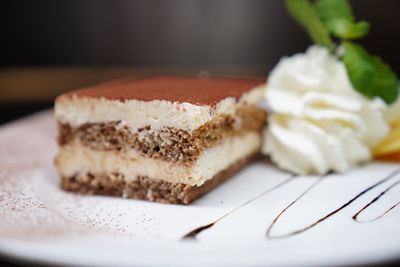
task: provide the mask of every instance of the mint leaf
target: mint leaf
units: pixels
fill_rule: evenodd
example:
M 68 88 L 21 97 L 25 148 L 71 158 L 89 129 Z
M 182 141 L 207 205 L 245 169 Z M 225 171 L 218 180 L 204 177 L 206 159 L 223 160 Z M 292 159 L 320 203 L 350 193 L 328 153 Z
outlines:
M 376 97 L 380 97 L 388 104 L 393 103 L 397 98 L 399 93 L 398 84 L 398 78 L 391 68 L 381 59 L 377 56 L 371 55 L 360 45 L 350 42 L 343 42 L 342 45 L 344 53 L 341 59 L 344 63 L 350 80 L 354 88 L 359 92 L 370 98 Z
M 365 22 L 366 21 L 361 21 L 358 23 L 353 23 L 348 21 L 348 20 L 337 18 L 338 19 L 333 19 L 326 22 L 327 27 L 332 34 L 337 37 L 340 38 L 349 40 L 356 39 L 360 38 L 366 35 L 369 31 L 370 27 L 369 23 Z
M 329 20 L 335 18 L 342 18 L 351 22 L 354 22 L 354 18 L 352 13 L 352 9 L 348 1 L 346 0 L 317 0 L 315 4 L 316 7 L 319 14 L 323 20 Z
M 328 48 L 331 52 L 335 52 L 335 47 L 330 35 L 336 36 L 341 39 L 344 52 L 340 59 L 344 62 L 349 78 L 355 90 L 370 98 L 381 97 L 386 103 L 391 104 L 396 100 L 399 94 L 399 90 L 398 77 L 389 66 L 380 58 L 370 54 L 361 46 L 346 40 L 356 39 L 365 36 L 368 32 L 370 27 L 368 22 L 361 21 L 356 23 L 352 11 L 350 4 L 347 0 L 316 0 L 314 3 L 309 0 L 285 0 L 287 10 L 298 23 L 305 28 L 314 43 Z
M 287 10 L 295 20 L 302 26 L 303 26 L 310 36 L 313 42 L 322 46 L 328 47 L 331 51 L 334 46 L 329 34 L 324 25 L 320 19 L 318 14 L 314 6 L 307 0 L 285 0 Z
M 343 42 L 342 46 L 344 49 L 344 53 L 341 59 L 344 63 L 350 80 L 354 88 L 359 92 L 371 98 L 375 95 L 369 91 L 369 86 L 372 82 L 374 70 L 374 66 L 369 57 L 368 53 L 360 46 L 350 42 Z
M 355 39 L 360 38 L 366 35 L 369 31 L 370 26 L 368 22 L 362 21 L 356 23 L 352 12 L 351 6 L 347 0 L 318 0 L 315 4 L 316 9 L 319 15 L 326 26 L 329 32 L 335 36 L 342 39 Z
M 341 34 L 342 35 L 344 39 L 357 39 L 363 37 L 368 34 L 370 28 L 370 24 L 368 22 L 364 21 L 359 21 L 361 22 L 355 23 L 350 27 L 348 27 L 347 31 L 346 31 Z
M 376 56 L 372 56 L 373 63 L 375 68 L 374 78 L 370 86 L 370 90 L 374 92 L 380 92 L 377 95 L 381 97 L 387 104 L 391 104 L 396 101 L 399 94 L 398 78 L 394 71 L 390 67 L 390 66 L 383 61 L 380 57 Z

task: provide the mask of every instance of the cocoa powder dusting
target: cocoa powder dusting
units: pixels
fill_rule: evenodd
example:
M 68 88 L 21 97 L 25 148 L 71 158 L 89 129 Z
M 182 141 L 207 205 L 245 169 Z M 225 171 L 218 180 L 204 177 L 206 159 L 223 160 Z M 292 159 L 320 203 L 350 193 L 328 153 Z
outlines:
M 98 98 L 102 97 L 111 100 L 125 101 L 134 99 L 143 101 L 162 100 L 181 103 L 186 102 L 198 105 L 214 105 L 226 97 L 234 97 L 238 99 L 246 92 L 266 82 L 265 78 L 251 79 L 224 78 L 220 77 L 199 78 L 196 76 L 160 75 L 140 78 L 133 78 L 115 81 L 110 82 L 70 92 L 57 98 L 57 102 L 64 98 L 77 97 Z

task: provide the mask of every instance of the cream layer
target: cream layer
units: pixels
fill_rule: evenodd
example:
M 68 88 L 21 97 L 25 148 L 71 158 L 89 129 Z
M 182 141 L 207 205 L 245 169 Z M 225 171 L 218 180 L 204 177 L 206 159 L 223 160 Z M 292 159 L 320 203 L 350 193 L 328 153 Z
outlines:
M 182 103 L 159 100 L 148 101 L 130 100 L 123 101 L 111 100 L 104 98 L 65 97 L 58 100 L 55 105 L 55 115 L 57 120 L 62 123 L 67 123 L 73 127 L 76 127 L 86 123 L 104 123 L 114 121 L 121 121 L 122 124 L 128 126 L 133 130 L 149 125 L 152 130 L 159 130 L 164 126 L 173 127 L 191 132 L 220 114 L 233 114 L 238 106 L 245 104 L 257 104 L 262 98 L 265 85 L 262 85 L 255 88 L 246 93 L 237 101 L 232 97 L 228 97 L 222 100 L 215 106 L 201 106 L 188 103 Z
M 88 173 L 121 173 L 126 177 L 127 181 L 136 179 L 137 176 L 146 176 L 153 178 L 167 181 L 173 183 L 185 183 L 191 185 L 200 185 L 221 171 L 227 168 L 232 164 L 239 160 L 255 153 L 260 149 L 261 143 L 261 135 L 256 132 L 250 132 L 240 136 L 234 136 L 226 139 L 220 144 L 202 152 L 197 161 L 190 167 L 157 159 L 151 159 L 140 155 L 138 151 L 132 149 L 128 151 L 103 151 L 93 150 L 76 142 L 61 147 L 57 158 L 56 163 L 61 175 L 68 177 L 78 174 L 84 175 Z

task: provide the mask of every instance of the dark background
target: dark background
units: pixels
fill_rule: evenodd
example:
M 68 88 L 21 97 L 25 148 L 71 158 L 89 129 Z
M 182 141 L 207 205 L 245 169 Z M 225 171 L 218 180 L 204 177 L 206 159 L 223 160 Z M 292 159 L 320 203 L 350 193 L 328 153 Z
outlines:
M 286 14 L 282 0 L 71 0 L 65 1 L 43 0 L 28 1 L 12 0 L 3 1 L 0 10 L 0 27 L 1 37 L 0 48 L 1 66 L 98 65 L 198 65 L 225 64 L 273 64 L 283 55 L 288 55 L 304 50 L 310 43 L 307 36 Z M 370 34 L 361 41 L 371 52 L 380 55 L 393 66 L 396 71 L 400 72 L 400 26 L 399 22 L 400 0 L 356 0 L 351 1 L 355 11 L 356 18 L 371 22 L 372 26 Z
M 51 106 L 53 97 L 60 92 L 104 80 L 133 73 L 143 67 L 153 70 L 174 68 L 198 70 L 231 70 L 238 75 L 244 74 L 267 75 L 268 71 L 281 56 L 303 51 L 310 45 L 309 37 L 287 16 L 282 0 L 66 0 L 62 1 L 50 0 L 1 0 L 0 8 L 0 124 L 40 109 Z M 382 56 L 393 68 L 396 72 L 400 74 L 400 0 L 353 0 L 352 4 L 356 18 L 371 22 L 372 26 L 370 34 L 360 41 L 370 52 Z M 0 257 L 0 264 L 14 262 L 15 259 Z M 393 266 L 399 262 L 388 262 Z M 21 266 L 27 263 L 18 262 Z
M 209 69 L 212 75 L 216 67 L 218 74 L 250 75 L 267 76 L 268 72 L 281 56 L 303 51 L 311 44 L 307 36 L 286 13 L 283 0 L 69 0 L 65 1 L 47 0 L 1 0 L 0 8 L 0 124 L 45 107 L 51 107 L 55 96 L 65 91 L 119 77 L 135 75 L 137 68 L 146 68 L 156 71 L 163 67 L 163 71 L 178 67 L 181 71 L 186 68 L 191 68 L 194 72 Z M 361 41 L 371 53 L 380 55 L 391 65 L 396 72 L 400 73 L 400 26 L 399 22 L 400 0 L 353 0 L 352 4 L 356 18 L 371 22 L 372 26 L 370 34 Z M 232 67 L 235 71 L 228 71 Z

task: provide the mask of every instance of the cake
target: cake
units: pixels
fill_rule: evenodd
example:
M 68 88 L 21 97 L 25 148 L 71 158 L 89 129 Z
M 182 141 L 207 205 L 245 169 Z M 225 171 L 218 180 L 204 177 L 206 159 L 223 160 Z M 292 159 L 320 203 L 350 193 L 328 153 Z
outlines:
M 55 98 L 55 113 L 58 126 L 58 138 L 59 150 L 55 162 L 61 177 L 61 187 L 66 190 L 86 194 L 108 195 L 168 203 L 187 204 L 206 193 L 226 180 L 257 156 L 261 148 L 262 130 L 265 124 L 266 114 L 264 110 L 258 108 L 257 104 L 263 95 L 265 80 L 257 79 L 238 79 L 218 77 L 199 78 L 194 76 L 156 75 L 140 78 L 119 80 L 70 92 Z

